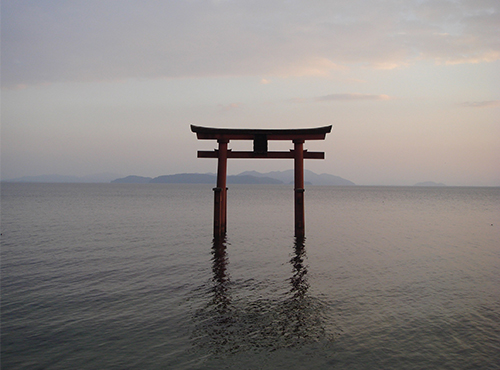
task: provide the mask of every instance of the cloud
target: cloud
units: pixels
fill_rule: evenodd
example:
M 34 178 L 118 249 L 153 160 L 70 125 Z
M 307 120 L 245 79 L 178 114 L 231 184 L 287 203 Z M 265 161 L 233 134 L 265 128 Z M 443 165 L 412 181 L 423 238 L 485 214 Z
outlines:
M 466 57 L 458 57 L 454 59 L 450 59 L 445 61 L 445 64 L 449 65 L 460 64 L 466 63 L 475 64 L 483 62 L 492 62 L 500 59 L 500 52 L 492 51 L 488 51 L 490 52 L 486 52 L 479 55 L 473 55 Z
M 280 77 L 288 77 L 293 76 L 297 77 L 310 76 L 330 76 L 332 71 L 344 71 L 348 69 L 348 67 L 337 64 L 325 58 L 311 57 L 313 58 L 304 58 L 299 59 L 294 62 L 283 63 L 270 70 L 270 73 Z
M 261 78 L 260 84 L 267 84 L 271 83 L 271 81 L 267 79 L 263 78 L 262 80 Z
M 498 37 L 500 26 L 500 3 L 496 1 L 457 0 L 453 1 L 343 0 L 298 2 L 257 0 L 249 1 L 180 1 L 126 0 L 118 2 L 96 0 L 52 1 L 34 1 L 4 0 L 2 4 L 2 87 L 73 81 L 115 80 L 133 78 L 165 78 L 220 76 L 326 76 L 354 65 L 363 65 L 368 68 L 389 69 L 408 65 L 424 58 L 443 64 L 488 62 L 500 59 L 500 44 Z
M 299 104 L 311 102 L 316 102 L 339 101 L 356 101 L 379 100 L 390 100 L 394 99 L 394 98 L 384 94 L 378 94 L 380 95 L 372 94 L 348 93 L 338 93 L 336 94 L 332 94 L 316 97 L 311 99 L 298 97 L 292 98 L 287 100 L 287 102 L 295 104 Z
M 332 94 L 318 97 L 313 100 L 318 102 L 325 101 L 338 101 L 342 100 L 346 101 L 359 100 L 389 100 L 394 99 L 389 96 L 384 94 L 380 95 L 368 94 L 348 93 L 342 94 Z
M 500 100 L 491 100 L 489 101 L 469 102 L 465 102 L 458 105 L 465 107 L 480 108 L 485 108 L 489 107 L 500 106 Z
M 403 62 L 388 61 L 386 62 L 381 62 L 371 63 L 370 66 L 371 68 L 385 70 L 389 70 L 408 66 L 409 63 Z

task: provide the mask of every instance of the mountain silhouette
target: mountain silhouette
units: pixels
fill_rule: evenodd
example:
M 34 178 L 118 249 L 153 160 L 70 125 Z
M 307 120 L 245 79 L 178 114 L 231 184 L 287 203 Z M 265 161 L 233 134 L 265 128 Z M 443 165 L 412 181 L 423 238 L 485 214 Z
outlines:
M 113 183 L 173 183 L 212 184 L 216 185 L 216 175 L 211 173 L 202 174 L 196 173 L 183 173 L 179 174 L 164 175 L 153 178 L 137 176 L 129 176 L 111 181 Z M 266 173 L 262 173 L 255 171 L 246 171 L 236 175 L 227 176 L 227 184 L 293 184 L 294 178 L 294 170 L 287 170 L 285 171 L 275 171 Z M 311 185 L 349 186 L 356 185 L 352 182 L 340 177 L 324 173 L 319 175 L 309 170 L 304 170 L 305 179 L 305 183 Z
M 322 185 L 345 186 L 349 186 L 356 185 L 350 181 L 334 175 L 324 173 L 319 175 L 309 170 L 304 170 L 304 181 L 313 185 Z M 239 174 L 238 176 L 247 175 L 258 177 L 268 177 L 280 180 L 281 181 L 286 184 L 292 184 L 294 180 L 294 169 L 283 171 L 277 171 L 262 173 L 255 171 L 246 171 Z

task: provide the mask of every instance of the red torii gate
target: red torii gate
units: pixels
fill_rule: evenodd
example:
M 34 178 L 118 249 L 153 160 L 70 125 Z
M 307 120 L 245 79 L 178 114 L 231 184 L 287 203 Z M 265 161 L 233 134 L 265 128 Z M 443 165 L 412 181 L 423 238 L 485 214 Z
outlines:
M 218 158 L 217 183 L 214 189 L 214 237 L 218 238 L 226 234 L 227 208 L 227 191 L 226 182 L 228 158 L 270 158 L 274 159 L 289 158 L 294 158 L 295 228 L 295 237 L 304 237 L 305 233 L 304 198 L 304 159 L 324 159 L 324 152 L 310 152 L 303 149 L 304 140 L 324 140 L 327 133 L 331 132 L 332 125 L 315 128 L 291 129 L 241 129 L 213 128 L 191 125 L 191 131 L 196 133 L 198 139 L 205 140 L 217 140 L 219 148 L 212 151 L 198 151 L 198 158 Z M 294 144 L 294 148 L 289 151 L 268 151 L 268 140 L 291 140 Z M 233 151 L 227 147 L 230 140 L 253 140 L 253 151 Z

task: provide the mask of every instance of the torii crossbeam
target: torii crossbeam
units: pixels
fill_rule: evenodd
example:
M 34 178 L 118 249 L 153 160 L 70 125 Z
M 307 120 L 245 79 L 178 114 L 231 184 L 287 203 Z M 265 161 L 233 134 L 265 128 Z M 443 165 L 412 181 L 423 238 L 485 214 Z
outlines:
M 198 151 L 198 158 L 218 158 L 217 183 L 214 189 L 214 237 L 218 238 L 226 234 L 227 214 L 227 191 L 226 182 L 228 158 L 253 158 L 260 159 L 267 158 L 276 159 L 287 158 L 294 159 L 295 227 L 295 237 L 305 237 L 304 192 L 304 159 L 324 159 L 324 152 L 310 152 L 303 149 L 303 145 L 306 140 L 324 140 L 327 133 L 331 132 L 332 125 L 315 128 L 291 129 L 241 129 L 213 128 L 191 125 L 191 131 L 196 133 L 198 139 L 205 140 L 218 140 L 218 149 L 211 151 Z M 289 151 L 268 151 L 268 140 L 291 140 L 294 144 L 294 148 Z M 253 140 L 253 151 L 233 151 L 227 147 L 230 140 Z

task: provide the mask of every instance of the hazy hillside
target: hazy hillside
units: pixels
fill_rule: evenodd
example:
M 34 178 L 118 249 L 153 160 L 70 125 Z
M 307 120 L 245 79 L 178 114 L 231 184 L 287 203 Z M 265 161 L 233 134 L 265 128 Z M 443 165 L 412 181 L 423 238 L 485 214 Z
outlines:
M 68 176 L 55 174 L 34 176 L 26 176 L 9 180 L 5 180 L 5 182 L 16 182 L 39 183 L 108 183 L 120 176 L 121 175 L 110 173 L 101 173 L 97 174 L 79 177 L 75 176 Z
M 267 177 L 260 177 L 248 175 L 233 175 L 227 177 L 227 183 L 230 184 L 282 184 L 283 182 L 279 180 L 273 178 Z
M 150 183 L 188 183 L 209 184 L 215 184 L 216 177 L 214 175 L 210 174 L 186 173 L 181 174 L 165 175 L 159 176 L 151 180 Z
M 183 173 L 185 174 L 164 175 L 154 178 L 148 182 L 150 183 L 187 183 L 210 184 L 216 184 L 216 175 L 212 174 Z M 233 176 L 227 176 L 227 184 L 281 184 L 281 181 L 267 177 L 259 177 L 247 175 L 239 176 Z
M 111 181 L 114 183 L 187 183 L 210 184 L 216 184 L 216 175 L 211 173 L 202 174 L 196 173 L 181 173 L 183 174 L 164 175 L 153 178 L 134 176 L 129 176 Z M 265 173 L 261 173 L 256 171 L 248 171 L 235 175 L 227 176 L 227 184 L 293 184 L 294 178 L 294 170 L 288 170 L 286 171 L 277 171 Z M 340 177 L 324 173 L 319 175 L 309 170 L 305 170 L 305 183 L 308 185 L 314 185 L 347 186 L 356 185 L 352 182 Z
M 138 184 L 145 183 L 151 183 L 149 182 L 153 179 L 150 177 L 145 177 L 132 175 L 124 178 L 119 178 L 112 181 L 110 182 L 113 183 L 134 183 Z
M 203 184 L 216 184 L 216 175 L 212 173 L 185 173 L 159 176 L 154 178 L 141 176 L 132 175 L 124 177 L 120 177 L 116 174 L 105 173 L 95 175 L 82 177 L 72 176 L 52 175 L 30 176 L 9 180 L 7 182 L 55 183 L 120 183 L 124 184 L 128 183 L 135 184 L 158 183 L 176 183 L 180 184 L 184 183 Z M 227 176 L 227 184 L 293 184 L 294 178 L 294 171 L 292 170 L 263 173 L 255 171 L 248 171 L 235 175 Z M 342 186 L 355 185 L 353 182 L 340 177 L 324 173 L 319 175 L 309 170 L 305 170 L 305 185 L 338 185 Z
M 313 185 L 326 185 L 343 186 L 347 186 L 356 185 L 350 181 L 334 175 L 324 173 L 319 175 L 309 170 L 304 170 L 304 181 Z M 286 184 L 293 183 L 294 179 L 294 169 L 283 171 L 275 171 L 266 173 L 262 173 L 255 171 L 246 171 L 239 174 L 239 176 L 244 175 L 249 175 L 259 177 L 268 177 L 277 179 L 281 181 Z

